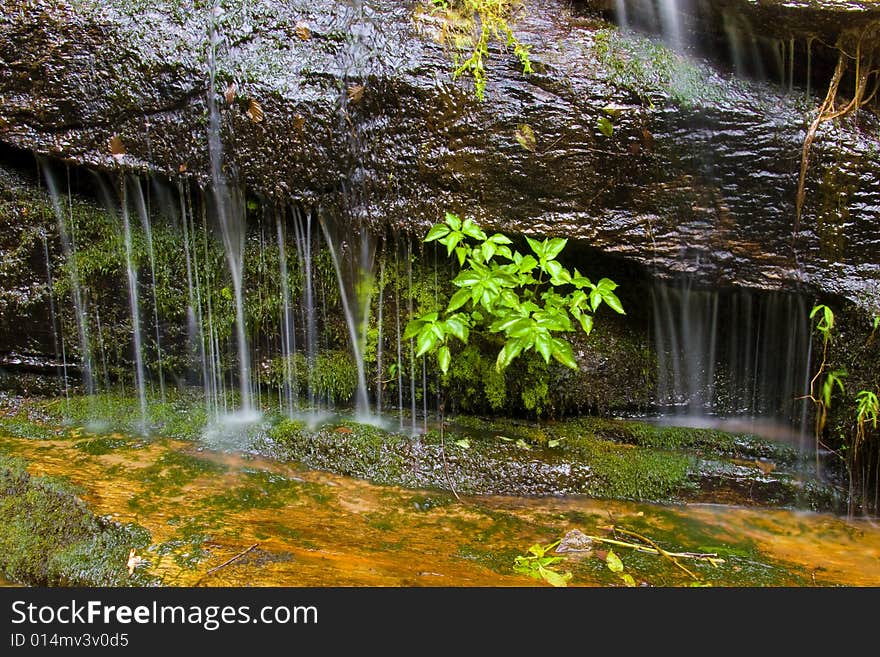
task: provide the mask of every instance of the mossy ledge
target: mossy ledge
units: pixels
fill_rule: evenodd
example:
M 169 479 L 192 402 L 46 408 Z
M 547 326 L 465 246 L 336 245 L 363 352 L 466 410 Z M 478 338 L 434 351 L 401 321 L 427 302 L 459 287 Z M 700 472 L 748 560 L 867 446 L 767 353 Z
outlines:
M 70 485 L 56 480 L 30 475 L 22 459 L 0 456 L 0 574 L 8 580 L 31 586 L 152 586 L 161 584 L 158 579 L 135 571 L 130 577 L 126 568 L 130 548 L 140 549 L 150 545 L 150 535 L 144 528 L 133 524 L 123 524 L 94 515 Z
M 667 430 L 640 423 L 620 423 L 623 440 L 607 439 L 618 433 L 612 420 L 595 427 L 589 422 L 575 421 L 536 425 L 524 422 L 487 422 L 472 418 L 457 418 L 441 435 L 436 429 L 414 438 L 353 422 L 331 424 L 313 429 L 298 421 L 284 420 L 255 441 L 255 449 L 276 459 L 296 461 L 309 468 L 331 471 L 384 485 L 451 490 L 468 495 L 576 495 L 666 503 L 718 500 L 734 504 L 808 507 L 814 510 L 835 511 L 839 498 L 832 486 L 809 481 L 786 469 L 795 463 L 790 447 L 753 437 L 679 428 L 673 437 Z

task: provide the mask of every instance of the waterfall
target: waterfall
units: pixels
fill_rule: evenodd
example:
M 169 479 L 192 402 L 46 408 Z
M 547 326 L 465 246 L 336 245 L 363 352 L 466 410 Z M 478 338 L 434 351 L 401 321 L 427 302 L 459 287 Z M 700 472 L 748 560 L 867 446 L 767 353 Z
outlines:
M 163 368 L 159 318 L 158 311 L 157 289 L 155 256 L 150 215 L 140 182 L 133 179 L 133 186 L 135 193 L 135 205 L 144 233 L 150 267 L 153 315 L 153 319 L 156 344 L 156 362 L 160 391 L 160 396 L 163 402 L 166 398 Z
M 141 415 L 141 429 L 146 432 L 147 422 L 147 411 L 146 384 L 143 360 L 143 349 L 142 344 L 137 275 L 132 252 L 132 239 L 129 216 L 126 181 L 123 177 L 121 184 L 121 212 L 124 236 L 126 273 L 127 277 L 132 326 L 133 347 L 135 364 L 135 379 Z
M 93 376 L 92 356 L 89 335 L 88 319 L 86 313 L 86 306 L 81 287 L 75 252 L 76 251 L 73 226 L 68 226 L 68 219 L 67 214 L 70 210 L 69 203 L 67 212 L 62 208 L 57 186 L 54 175 L 48 166 L 43 164 L 42 168 L 47 185 L 52 207 L 56 218 L 63 255 L 67 264 L 71 287 L 71 291 L 78 333 L 82 374 L 85 387 L 87 394 L 92 395 L 95 391 Z
M 279 250 L 279 273 L 281 280 L 282 310 L 282 355 L 284 366 L 283 399 L 288 416 L 292 416 L 295 407 L 298 403 L 296 368 L 294 357 L 296 351 L 295 330 L 293 314 L 291 308 L 286 250 L 285 246 L 286 238 L 281 214 L 277 214 L 276 219 L 277 235 Z
M 650 33 L 659 35 L 669 47 L 682 53 L 693 45 L 690 34 L 693 30 L 690 4 L 691 0 L 614 0 L 613 11 L 615 19 L 622 30 L 638 29 Z
M 768 434 L 794 442 L 804 447 L 808 446 L 807 431 L 808 400 L 802 398 L 809 392 L 811 340 L 807 301 L 798 294 L 782 292 L 730 291 L 697 289 L 692 280 L 685 278 L 675 284 L 657 282 L 652 291 L 655 344 L 658 358 L 657 401 L 668 418 L 678 424 L 717 425 L 722 419 L 729 430 Z
M 242 191 L 230 183 L 223 171 L 223 153 L 221 135 L 221 119 L 216 98 L 216 57 L 219 44 L 218 19 L 224 12 L 218 3 L 213 6 L 210 28 L 210 46 L 208 52 L 209 82 L 208 95 L 209 122 L 208 127 L 208 146 L 215 210 L 221 231 L 225 253 L 232 280 L 236 319 L 236 333 L 238 350 L 240 405 L 244 416 L 254 415 L 251 384 L 250 354 L 247 337 L 243 282 L 244 270 L 245 220 Z
M 301 304 L 304 332 L 304 339 L 306 350 L 308 400 L 310 409 L 315 409 L 314 370 L 317 353 L 317 331 L 313 275 L 312 253 L 311 214 L 302 212 L 295 207 L 294 212 L 294 228 L 296 248 L 304 275 L 304 289 Z
M 372 269 L 374 250 L 369 233 L 363 228 L 360 232 L 360 261 L 355 260 L 350 254 L 344 261 L 354 270 L 350 273 L 351 281 L 348 285 L 343 270 L 343 262 L 340 258 L 339 247 L 347 245 L 333 234 L 327 219 L 323 214 L 319 214 L 319 222 L 324 233 L 337 277 L 340 295 L 354 359 L 357 371 L 356 414 L 358 421 L 369 422 L 374 421 L 370 411 L 364 359 L 364 338 L 369 316 L 370 298 L 372 291 Z

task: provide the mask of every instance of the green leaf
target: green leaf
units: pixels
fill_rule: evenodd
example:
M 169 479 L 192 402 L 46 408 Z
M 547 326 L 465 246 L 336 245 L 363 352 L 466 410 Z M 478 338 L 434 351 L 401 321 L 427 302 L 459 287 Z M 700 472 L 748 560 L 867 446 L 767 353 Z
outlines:
M 451 312 L 466 304 L 471 295 L 471 291 L 466 287 L 462 287 L 451 298 L 446 310 L 447 312 Z
M 544 258 L 544 247 L 543 243 L 526 236 L 527 242 L 534 253 L 540 258 Z
M 445 224 L 435 224 L 430 230 L 424 240 L 424 242 L 430 242 L 441 238 L 445 236 L 450 233 L 450 228 Z
M 497 247 L 493 243 L 489 241 L 484 241 L 481 246 L 481 250 L 484 261 L 488 262 L 494 256 Z
M 440 243 L 446 245 L 447 249 L 447 256 L 450 256 L 455 249 L 459 242 L 462 240 L 463 236 L 460 232 L 452 231 L 445 238 L 440 239 Z
M 546 244 L 544 253 L 544 257 L 549 260 L 557 257 L 559 253 L 563 250 L 567 243 L 567 239 L 561 238 L 551 238 Z
M 597 123 L 597 127 L 604 136 L 609 138 L 612 137 L 614 128 L 613 129 L 613 124 L 608 117 L 603 116 L 598 119 Z
M 560 444 L 560 440 L 556 439 L 552 439 L 548 440 L 547 445 L 549 448 L 553 448 L 558 446 Z
M 467 236 L 479 240 L 486 240 L 486 235 L 476 224 L 472 219 L 466 218 L 463 222 L 461 228 L 461 232 Z
M 539 566 L 538 571 L 543 579 L 553 586 L 556 587 L 567 587 L 567 583 L 571 578 L 571 573 L 566 573 L 566 576 L 561 575 L 555 571 Z
M 464 246 L 461 246 L 455 249 L 455 251 L 459 262 L 459 266 L 463 266 L 466 258 L 469 252 L 468 248 Z
M 470 448 L 470 444 L 469 439 L 465 438 L 453 442 L 455 443 L 454 444 L 465 449 L 466 449 Z
M 572 369 L 578 369 L 577 363 L 574 357 L 571 345 L 567 342 L 558 338 L 553 338 L 552 343 L 552 356 L 560 363 Z
M 535 348 L 541 355 L 544 359 L 545 363 L 549 363 L 551 357 L 552 345 L 552 340 L 548 332 L 544 331 L 539 333 L 535 337 Z
M 506 236 L 500 233 L 496 233 L 488 238 L 488 241 L 498 245 L 507 245 L 512 244 L 512 240 Z
M 533 271 L 538 265 L 538 261 L 534 257 L 530 255 L 525 255 L 518 264 L 517 269 L 520 273 L 527 273 Z
M 591 333 L 593 326 L 593 316 L 585 313 L 582 313 L 578 318 L 581 326 L 584 332 L 589 335 Z
M 467 342 L 468 338 L 468 327 L 462 315 L 458 314 L 450 317 L 445 321 L 446 328 L 450 333 L 463 342 Z
M 633 578 L 629 573 L 619 573 L 619 576 L 623 581 L 627 587 L 637 587 L 636 583 Z
M 545 551 L 543 546 L 539 544 L 534 544 L 528 548 L 528 552 L 536 557 L 541 557 L 544 555 Z
M 406 340 L 413 338 L 420 332 L 424 322 L 422 319 L 415 319 L 408 322 L 403 335 L 403 339 Z
M 624 566 L 622 562 L 619 558 L 613 551 L 614 550 L 609 550 L 607 554 L 605 559 L 607 567 L 613 572 L 618 573 L 622 572 L 624 570 Z
M 446 224 L 450 226 L 454 230 L 461 230 L 461 219 L 456 215 L 447 211 L 445 214 L 445 220 Z
M 436 343 L 437 339 L 429 324 L 419 333 L 417 341 L 417 351 L 416 356 L 419 357 L 432 350 Z
M 616 312 L 620 314 L 626 314 L 623 308 L 621 303 L 616 295 L 609 291 L 602 293 L 602 298 L 608 306 L 612 308 Z
M 444 343 L 438 350 L 438 363 L 442 372 L 442 373 L 446 374 L 448 370 L 451 360 L 451 354 L 449 348 Z

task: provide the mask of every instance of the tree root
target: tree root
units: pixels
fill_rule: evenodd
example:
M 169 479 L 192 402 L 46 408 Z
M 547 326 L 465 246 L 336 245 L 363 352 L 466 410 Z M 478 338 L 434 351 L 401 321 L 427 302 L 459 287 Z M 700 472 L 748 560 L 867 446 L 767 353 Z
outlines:
M 818 130 L 821 124 L 852 113 L 871 102 L 877 95 L 880 84 L 880 49 L 877 45 L 880 41 L 880 22 L 869 23 L 860 33 L 845 32 L 840 35 L 835 46 L 838 51 L 838 61 L 828 87 L 827 93 L 807 131 L 803 144 L 795 206 L 795 218 L 793 235 L 798 234 L 806 195 L 805 187 L 811 148 Z M 845 74 L 850 67 L 850 62 L 854 62 L 854 72 L 855 86 L 852 98 L 841 107 L 835 106 L 840 84 Z

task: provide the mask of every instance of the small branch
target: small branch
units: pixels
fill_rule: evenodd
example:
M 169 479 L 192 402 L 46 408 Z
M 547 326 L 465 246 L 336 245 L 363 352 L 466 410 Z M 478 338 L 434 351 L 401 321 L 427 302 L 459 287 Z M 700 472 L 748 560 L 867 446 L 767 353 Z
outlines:
M 237 554 L 231 558 L 219 565 L 208 570 L 205 573 L 199 581 L 205 577 L 229 565 L 241 558 L 256 548 L 260 543 L 255 543 L 243 551 Z
M 441 451 L 444 469 L 445 478 L 449 487 L 456 499 L 460 502 L 462 501 L 453 484 L 449 473 L 445 447 L 444 427 L 445 419 L 444 408 L 445 404 L 441 403 L 440 408 L 440 429 Z
M 660 555 L 669 560 L 677 567 L 682 570 L 695 580 L 699 580 L 698 576 L 677 561 L 674 555 L 664 550 L 653 540 L 637 533 L 616 527 L 614 530 L 633 537 L 645 542 L 652 546 Z

